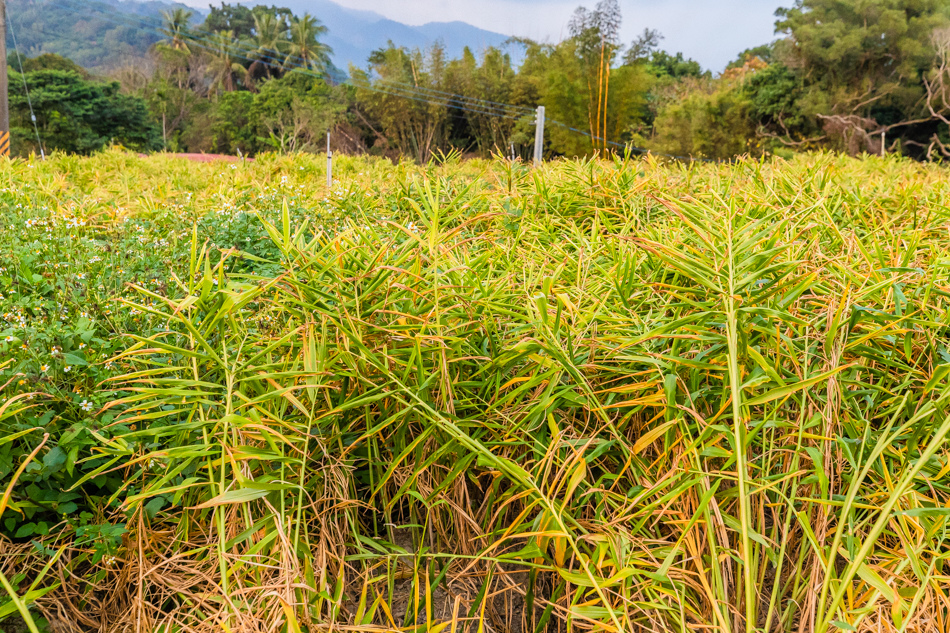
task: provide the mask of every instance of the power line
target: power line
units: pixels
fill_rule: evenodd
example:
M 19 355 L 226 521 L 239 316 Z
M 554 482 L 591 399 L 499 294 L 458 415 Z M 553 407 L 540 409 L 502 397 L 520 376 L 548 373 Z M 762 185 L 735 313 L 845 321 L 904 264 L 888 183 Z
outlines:
M 497 102 L 381 79 L 376 79 L 376 84 L 380 83 L 391 86 L 390 90 L 369 83 L 357 82 L 351 79 L 343 83 L 362 89 L 382 94 L 481 115 L 516 120 L 525 120 L 528 115 L 534 115 L 534 110 L 521 106 Z M 213 52 L 226 52 L 236 57 L 253 63 L 265 58 L 280 63 L 276 65 L 265 62 L 268 67 L 291 68 L 295 71 L 327 81 L 328 74 L 313 71 L 303 58 L 287 55 L 282 62 L 278 57 L 268 55 L 234 41 L 229 42 L 221 36 L 204 37 L 194 33 L 187 33 L 185 39 L 203 49 Z M 553 119 L 546 119 L 549 123 L 608 145 L 643 154 L 652 154 L 677 160 L 715 162 L 709 159 L 663 153 L 625 143 L 611 141 Z M 125 17 L 125 22 L 100 13 L 100 19 L 119 25 L 152 32 L 164 38 L 168 35 L 164 30 L 145 19 L 130 14 Z M 67 4 L 49 0 L 50 4 L 78 13 L 83 12 Z M 286 63 L 293 58 L 306 64 Z M 511 109 L 506 111 L 501 108 Z
M 443 98 L 447 102 L 484 114 L 491 116 L 502 116 L 512 118 L 533 114 L 533 109 L 522 106 L 497 102 L 379 78 L 375 81 L 389 86 L 390 90 L 407 92 L 427 100 Z M 291 67 L 304 70 L 325 80 L 329 77 L 324 73 L 314 73 L 305 59 L 298 56 L 288 55 L 282 58 L 262 53 L 257 49 L 246 46 L 239 41 L 225 42 L 219 35 L 202 36 L 193 32 L 185 35 L 184 39 L 196 44 L 200 48 L 217 52 L 226 48 L 237 57 L 253 63 L 262 59 L 278 62 L 276 64 L 264 63 L 271 67 Z M 100 13 L 99 18 L 120 26 L 127 26 L 156 34 L 164 38 L 168 35 L 160 26 L 146 18 L 133 15 L 110 16 Z M 59 3 L 51 0 L 50 4 L 54 4 L 64 9 L 79 13 L 82 11 L 67 4 Z M 361 88 L 392 94 L 364 84 L 358 84 Z M 287 60 L 295 60 L 296 63 L 288 64 Z M 347 84 L 358 85 L 349 80 Z
M 466 107 L 469 103 L 460 95 L 455 98 L 442 101 L 434 101 L 426 92 L 404 88 L 402 83 L 388 90 L 368 84 L 356 83 L 350 80 L 344 83 L 375 92 L 434 105 L 438 105 L 477 114 L 514 119 L 519 119 L 515 115 L 476 107 Z M 251 62 L 260 61 L 247 55 L 258 55 L 266 59 L 281 61 L 273 56 L 261 55 L 257 51 L 233 42 L 227 42 L 219 38 L 202 37 L 189 34 L 186 39 L 199 48 L 212 52 L 226 52 L 237 58 Z M 137 25 L 108 16 L 101 15 L 99 19 L 118 25 L 151 32 L 164 37 L 166 33 L 134 15 L 127 18 L 141 23 L 145 26 Z M 304 65 L 284 63 L 276 67 L 289 67 L 303 73 L 327 81 L 327 73 L 319 73 Z M 51 1 L 50 3 L 70 11 L 81 13 L 71 6 Z M 295 56 L 287 56 L 289 60 Z M 275 67 L 274 63 L 267 66 Z
M 358 84 L 348 83 L 356 87 L 364 88 L 371 91 L 428 104 L 435 105 L 442 105 L 464 112 L 479 114 L 485 114 L 489 116 L 495 116 L 493 113 L 465 108 L 461 108 L 451 105 L 424 99 L 417 98 L 413 96 L 391 92 L 362 84 Z M 294 65 L 290 65 L 291 71 L 326 80 L 326 75 L 303 69 Z M 198 48 L 214 52 L 218 49 L 208 46 L 197 44 Z M 77 37 L 64 34 L 55 34 L 58 36 L 65 36 L 77 42 L 84 41 Z M 448 113 L 449 118 L 464 119 L 464 115 L 460 114 L 454 114 Z M 240 55 L 234 55 L 235 57 L 249 61 L 257 61 L 251 58 Z M 37 32 L 52 35 L 46 31 L 33 27 Z M 270 67 L 280 67 L 272 64 L 266 64 Z M 112 22 L 118 24 L 125 26 L 129 25 L 116 22 Z
M 32 25 L 32 30 L 47 35 L 55 35 L 59 37 L 65 37 L 75 42 L 86 42 L 86 40 L 71 34 L 53 34 Z M 464 112 L 469 112 L 482 113 L 480 112 L 466 109 L 461 111 L 462 113 L 456 114 L 449 112 L 447 116 L 454 119 L 467 120 L 464 115 Z M 419 101 L 421 100 L 405 95 L 375 90 L 377 92 L 402 98 Z M 304 73 L 296 68 L 292 68 L 291 72 L 300 72 L 309 76 L 313 76 L 323 78 L 324 75 L 309 73 Z M 429 101 L 424 101 L 424 103 L 438 105 L 438 103 Z M 207 47 L 198 46 L 206 50 L 212 50 Z M 367 90 L 374 90 L 371 86 Z
M 36 136 L 39 150 L 41 154 L 41 158 L 45 159 L 45 153 L 38 129 L 37 120 L 33 107 L 29 89 L 24 70 L 12 19 L 9 19 L 9 25 L 10 31 L 13 39 L 20 73 L 28 104 L 32 123 Z M 4 59 L 2 63 L 6 63 Z

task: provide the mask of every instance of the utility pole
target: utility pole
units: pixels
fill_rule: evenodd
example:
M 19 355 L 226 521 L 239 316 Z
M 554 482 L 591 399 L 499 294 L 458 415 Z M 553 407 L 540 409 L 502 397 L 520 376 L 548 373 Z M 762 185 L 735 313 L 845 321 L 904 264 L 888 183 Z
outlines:
M 541 163 L 543 150 L 544 124 L 545 118 L 545 106 L 538 106 L 536 120 L 536 129 L 534 153 L 534 161 L 535 167 Z
M 10 139 L 8 93 L 7 52 L 6 45 L 6 0 L 0 0 L 0 156 L 9 157 L 10 153 Z

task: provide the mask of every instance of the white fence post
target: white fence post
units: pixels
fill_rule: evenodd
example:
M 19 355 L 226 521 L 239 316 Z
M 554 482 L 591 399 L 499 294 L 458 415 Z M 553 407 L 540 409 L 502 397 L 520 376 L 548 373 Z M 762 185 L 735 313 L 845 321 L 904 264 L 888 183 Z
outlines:
M 543 147 L 544 132 L 545 110 L 545 106 L 538 106 L 536 120 L 536 129 L 534 153 L 534 163 L 536 166 L 540 164 L 542 159 Z
M 332 188 L 332 153 L 330 149 L 330 133 L 328 130 L 327 135 L 327 186 L 328 190 Z

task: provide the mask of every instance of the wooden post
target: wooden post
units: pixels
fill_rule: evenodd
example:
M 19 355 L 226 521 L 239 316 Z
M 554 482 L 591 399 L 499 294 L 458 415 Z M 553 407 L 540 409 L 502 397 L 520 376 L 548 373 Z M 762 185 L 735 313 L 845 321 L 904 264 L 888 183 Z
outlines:
M 8 92 L 8 82 L 6 36 L 6 0 L 0 0 L 0 156 L 10 157 L 10 138 Z
M 536 130 L 534 152 L 534 163 L 536 166 L 540 164 L 542 160 L 543 148 L 544 126 L 545 116 L 545 106 L 538 106 L 536 120 Z

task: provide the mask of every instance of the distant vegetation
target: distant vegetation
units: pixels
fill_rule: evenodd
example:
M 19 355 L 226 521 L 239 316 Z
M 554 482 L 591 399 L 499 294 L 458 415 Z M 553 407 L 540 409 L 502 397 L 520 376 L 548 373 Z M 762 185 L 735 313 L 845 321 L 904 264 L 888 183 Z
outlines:
M 161 39 L 161 34 L 137 28 L 134 23 L 117 18 L 124 14 L 159 21 L 163 11 L 173 4 L 162 2 L 123 0 L 7 0 L 8 12 L 22 52 L 31 57 L 46 53 L 55 53 L 68 58 L 91 71 L 104 73 L 115 70 L 123 65 L 146 57 L 150 48 Z M 11 41 L 7 45 L 12 50 Z
M 102 82 L 89 79 L 88 74 L 64 58 L 49 54 L 24 61 L 24 70 L 30 87 L 29 100 L 21 89 L 10 94 L 11 118 L 11 131 L 15 140 L 23 146 L 34 147 L 38 134 L 46 151 L 55 150 L 88 154 L 114 143 L 133 149 L 152 151 L 162 149 L 160 130 L 148 109 L 145 101 L 135 95 L 121 94 L 119 82 Z M 22 86 L 21 74 L 11 70 L 9 77 L 12 86 Z M 35 127 L 30 113 L 36 113 Z
M 528 158 L 533 144 L 533 110 L 544 104 L 548 118 L 545 151 L 547 156 L 579 156 L 623 150 L 627 146 L 675 156 L 717 159 L 825 148 L 854 153 L 891 151 L 923 159 L 950 158 L 950 0 L 871 0 L 860 4 L 827 0 L 801 0 L 777 12 L 777 41 L 744 51 L 717 77 L 683 55 L 662 49 L 662 34 L 648 29 L 629 44 L 618 39 L 622 17 L 616 0 L 601 0 L 594 9 L 578 8 L 570 22 L 569 37 L 555 45 L 517 39 L 523 61 L 515 67 L 510 55 L 495 47 L 449 59 L 441 45 L 415 51 L 391 45 L 372 53 L 363 67 L 348 69 L 349 79 L 332 65 L 320 16 L 294 15 L 288 8 L 221 4 L 203 17 L 181 7 L 155 16 L 155 5 L 141 4 L 138 15 L 110 15 L 108 3 L 70 0 L 14 0 L 24 4 L 18 15 L 27 49 L 38 34 L 55 32 L 74 61 L 102 77 L 106 54 L 114 68 L 105 75 L 120 83 L 122 94 L 144 100 L 151 120 L 137 136 L 126 127 L 111 140 L 133 147 L 154 149 L 152 125 L 160 129 L 161 147 L 175 151 L 255 154 L 266 150 L 315 150 L 327 131 L 332 129 L 334 149 L 426 161 L 434 154 L 457 150 L 466 155 L 514 154 Z M 67 135 L 39 132 L 47 149 L 86 152 L 99 143 L 74 144 Z M 21 155 L 36 150 L 35 134 L 19 125 L 14 145 Z M 48 77 L 29 77 L 26 83 L 43 86 Z

